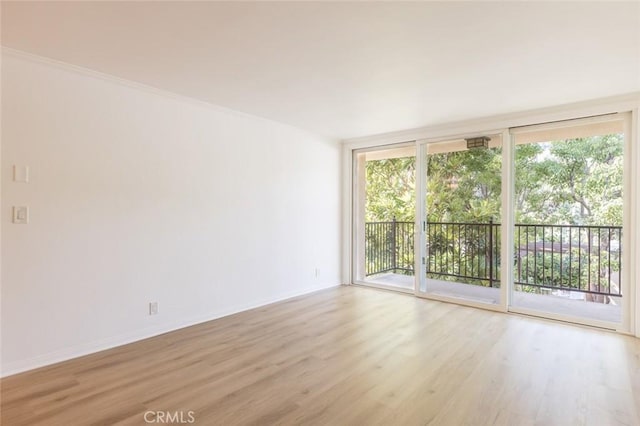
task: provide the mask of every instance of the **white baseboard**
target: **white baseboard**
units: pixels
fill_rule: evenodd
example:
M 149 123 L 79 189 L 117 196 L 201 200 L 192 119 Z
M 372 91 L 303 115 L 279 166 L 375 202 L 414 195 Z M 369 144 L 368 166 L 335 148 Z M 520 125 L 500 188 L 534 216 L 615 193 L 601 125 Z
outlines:
M 1 378 L 27 371 L 76 358 L 138 341 L 194 325 L 217 319 L 234 314 L 322 290 L 339 286 L 339 284 L 322 284 L 322 285 L 307 287 L 303 289 L 282 294 L 269 298 L 238 305 L 203 316 L 185 319 L 173 323 L 140 329 L 132 332 L 97 340 L 76 346 L 26 359 L 12 362 L 2 365 Z

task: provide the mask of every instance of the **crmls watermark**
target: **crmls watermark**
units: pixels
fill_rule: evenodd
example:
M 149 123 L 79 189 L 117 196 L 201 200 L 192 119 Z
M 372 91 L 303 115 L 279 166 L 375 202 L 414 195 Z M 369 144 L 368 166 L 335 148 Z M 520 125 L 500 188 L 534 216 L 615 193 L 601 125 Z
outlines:
M 195 411 L 146 411 L 144 414 L 144 419 L 145 423 L 154 424 L 191 424 L 195 423 Z

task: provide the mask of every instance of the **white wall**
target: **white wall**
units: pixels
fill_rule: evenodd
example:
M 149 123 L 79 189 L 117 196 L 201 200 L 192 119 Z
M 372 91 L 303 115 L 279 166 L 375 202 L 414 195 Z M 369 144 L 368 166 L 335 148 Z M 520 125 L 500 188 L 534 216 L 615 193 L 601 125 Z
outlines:
M 219 108 L 5 50 L 2 59 L 2 278 L 1 304 L 2 374 L 6 375 L 91 352 L 287 297 L 340 283 L 340 149 L 336 142 L 277 123 Z M 30 207 L 29 225 L 11 224 L 11 209 L 16 204 Z M 29 165 L 32 179 L 29 184 L 12 182 L 12 165 Z M 160 314 L 148 316 L 148 301 L 159 301 Z

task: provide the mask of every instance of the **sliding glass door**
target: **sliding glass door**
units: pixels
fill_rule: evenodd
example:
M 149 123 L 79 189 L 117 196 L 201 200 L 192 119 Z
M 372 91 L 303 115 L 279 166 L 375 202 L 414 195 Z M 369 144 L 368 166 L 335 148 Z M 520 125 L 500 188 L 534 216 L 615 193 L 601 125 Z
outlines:
M 354 265 L 355 272 L 354 281 L 358 283 L 410 292 L 414 292 L 414 234 L 416 198 L 416 144 L 410 144 L 356 152 L 354 156 L 354 176 L 355 188 L 354 223 L 356 231 Z
M 422 148 L 422 166 L 424 170 L 421 175 L 423 196 L 422 227 L 420 238 L 423 248 L 420 284 L 418 290 L 420 294 L 436 298 L 491 305 L 499 305 L 501 298 L 501 264 L 500 260 L 501 234 L 502 134 L 489 134 L 425 144 Z
M 627 230 L 631 219 L 628 194 L 631 183 L 629 151 L 630 113 L 604 116 L 472 134 L 457 138 L 415 141 L 400 145 L 354 151 L 354 282 L 412 293 L 423 297 L 622 330 L 630 330 L 631 316 L 629 259 Z
M 511 310 L 586 323 L 621 324 L 625 304 L 624 277 L 624 229 L 625 123 L 624 116 L 616 115 L 521 128 L 512 130 L 515 147 L 515 225 L 513 230 L 515 245 L 515 263 L 511 301 Z

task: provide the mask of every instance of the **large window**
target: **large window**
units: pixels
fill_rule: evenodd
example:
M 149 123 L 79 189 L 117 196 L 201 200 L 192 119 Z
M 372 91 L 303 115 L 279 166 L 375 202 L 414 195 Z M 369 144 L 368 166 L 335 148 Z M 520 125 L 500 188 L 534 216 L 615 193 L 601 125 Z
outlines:
M 353 282 L 411 292 L 419 296 L 624 330 L 630 329 L 631 287 L 629 257 L 629 188 L 633 183 L 629 166 L 630 113 L 601 116 L 471 134 L 457 138 L 425 139 L 394 146 L 354 151 Z

